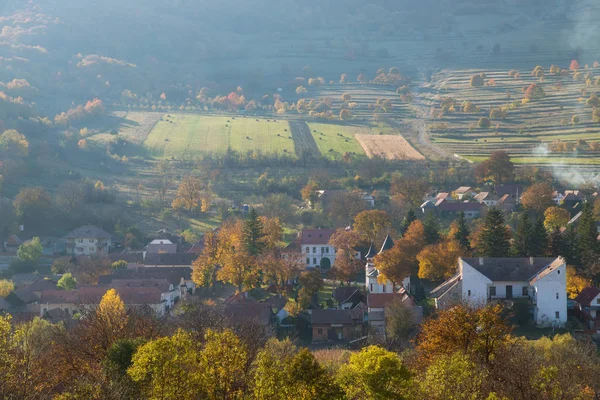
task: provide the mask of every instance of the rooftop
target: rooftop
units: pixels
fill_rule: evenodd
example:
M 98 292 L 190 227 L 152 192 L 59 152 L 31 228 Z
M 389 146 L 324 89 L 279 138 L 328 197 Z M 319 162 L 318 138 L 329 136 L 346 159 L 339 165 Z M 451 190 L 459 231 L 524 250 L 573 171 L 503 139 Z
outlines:
M 328 244 L 331 237 L 336 231 L 335 229 L 303 229 L 301 235 L 301 244 L 303 245 L 324 244 Z
M 574 300 L 580 304 L 586 306 L 591 306 L 591 301 L 595 298 L 600 294 L 600 290 L 596 287 L 587 287 L 582 290 Z
M 529 281 L 540 272 L 557 260 L 556 258 L 542 257 L 534 257 L 532 258 L 463 258 L 462 260 L 493 281 Z
M 72 231 L 65 236 L 64 239 L 88 238 L 107 239 L 112 237 L 112 235 L 97 227 L 92 225 L 86 225 Z

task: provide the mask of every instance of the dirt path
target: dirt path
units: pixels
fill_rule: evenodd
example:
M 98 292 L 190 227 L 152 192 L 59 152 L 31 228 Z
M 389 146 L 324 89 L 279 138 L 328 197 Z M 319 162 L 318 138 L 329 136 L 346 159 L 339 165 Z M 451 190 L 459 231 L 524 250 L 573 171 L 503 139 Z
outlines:
M 297 156 L 300 157 L 306 152 L 310 154 L 317 155 L 320 153 L 315 141 L 306 122 L 302 121 L 289 121 L 289 125 L 291 130 L 295 151 Z

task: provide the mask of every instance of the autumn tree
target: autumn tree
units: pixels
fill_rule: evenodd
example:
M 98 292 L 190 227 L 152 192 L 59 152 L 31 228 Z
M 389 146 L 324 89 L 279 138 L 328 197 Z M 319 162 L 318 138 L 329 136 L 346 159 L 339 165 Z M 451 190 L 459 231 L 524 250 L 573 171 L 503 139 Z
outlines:
M 134 381 L 140 384 L 146 397 L 152 399 L 197 399 L 202 389 L 197 343 L 188 332 L 178 331 L 175 335 L 154 340 L 142 345 L 133 356 L 132 365 L 128 368 L 128 373 Z
M 395 245 L 389 250 L 383 252 L 375 257 L 374 262 L 379 271 L 379 282 L 391 281 L 394 286 L 399 284 L 406 277 L 418 271 L 418 264 L 417 255 L 422 250 L 425 245 L 424 232 L 423 224 L 419 221 L 414 221 L 410 226 L 404 236 L 396 241 Z
M 218 242 L 218 235 L 214 232 L 209 232 L 204 235 L 203 240 L 204 244 L 202 252 L 198 258 L 192 262 L 192 267 L 193 271 L 192 278 L 196 285 L 200 287 L 212 287 L 214 292 L 221 253 L 221 249 Z
M 384 210 L 365 210 L 356 215 L 353 226 L 354 230 L 360 235 L 364 242 L 371 243 L 381 243 L 384 237 L 389 231 L 391 227 L 391 223 L 389 215 Z
M 569 70 L 574 71 L 574 72 L 579 70 L 581 68 L 580 65 L 577 60 L 572 60 L 570 64 Z
M 427 319 L 422 325 L 422 332 L 418 342 L 417 349 L 419 356 L 423 361 L 432 362 L 443 356 L 450 356 L 458 352 L 469 356 L 478 362 L 487 364 L 497 356 L 508 342 L 512 328 L 504 318 L 502 305 L 488 305 L 482 308 L 475 305 L 459 304 L 449 309 L 439 312 L 436 318 Z
M 14 289 L 14 283 L 10 280 L 4 279 L 0 279 L 0 298 L 4 298 L 10 294 Z
M 419 262 L 418 277 L 422 279 L 426 279 L 434 281 L 441 281 L 449 278 L 454 275 L 458 258 L 463 255 L 462 249 L 457 241 L 453 240 L 447 240 L 440 243 L 427 246 L 417 254 L 417 261 Z
M 202 184 L 199 179 L 188 175 L 183 178 L 179 186 L 176 199 L 173 201 L 172 206 L 174 210 L 185 209 L 190 213 L 199 208 L 201 200 L 202 190 Z
M 521 204 L 527 209 L 534 212 L 539 216 L 543 215 L 547 208 L 554 206 L 553 195 L 553 190 L 549 183 L 541 182 L 532 185 L 524 191 L 521 197 Z
M 450 355 L 443 355 L 433 361 L 427 368 L 423 377 L 418 381 L 419 397 L 431 400 L 444 400 L 448 399 L 459 400 L 463 400 L 484 399 L 484 385 L 487 379 L 487 372 L 483 370 L 472 360 L 467 355 L 457 352 Z M 487 397 L 491 400 L 495 399 Z
M 392 195 L 398 195 L 403 197 L 411 206 L 415 208 L 420 206 L 423 200 L 423 198 L 430 188 L 429 184 L 426 180 L 413 176 L 393 174 L 390 191 Z
M 76 286 L 76 279 L 74 278 L 73 277 L 71 273 L 66 273 L 58 280 L 57 285 L 58 287 L 64 290 L 74 290 Z
M 531 83 L 526 89 L 524 98 L 525 102 L 530 101 L 532 101 L 544 98 L 546 95 L 544 91 L 541 86 L 535 83 Z
M 14 211 L 20 223 L 31 229 L 34 227 L 43 226 L 50 216 L 50 212 L 52 208 L 52 201 L 51 197 L 47 191 L 40 187 L 22 188 L 13 201 Z
M 357 276 L 362 266 L 361 261 L 355 256 L 356 252 L 356 247 L 361 243 L 361 236 L 355 231 L 351 230 L 339 229 L 330 238 L 329 244 L 334 247 L 336 254 L 336 258 L 331 273 L 338 279 L 342 281 L 348 282 Z
M 570 219 L 570 213 L 565 209 L 560 207 L 552 206 L 544 210 L 544 225 L 548 231 L 553 231 L 558 228 L 565 227 Z
M 483 255 L 489 257 L 506 257 L 509 255 L 510 245 L 509 241 L 511 236 L 509 228 L 505 225 L 505 217 L 501 210 L 494 208 L 490 208 L 485 217 L 483 225 L 478 233 L 478 246 L 477 250 Z
M 477 165 L 475 171 L 476 177 L 479 182 L 485 182 L 489 180 L 493 181 L 496 184 L 511 182 L 515 179 L 515 168 L 508 153 L 504 151 L 496 151 L 492 153 L 488 159 Z
M 316 200 L 317 202 L 318 196 L 317 192 L 318 187 L 315 182 L 310 181 L 307 185 L 302 188 L 301 193 L 302 198 L 311 208 L 314 207 Z
M 410 372 L 397 354 L 376 346 L 370 346 L 351 354 L 347 363 L 342 365 L 337 374 L 337 380 L 346 392 L 346 398 L 359 400 L 382 399 L 399 399 L 404 398 L 410 379 Z
M 217 279 L 235 286 L 240 293 L 245 288 L 254 288 L 258 283 L 259 275 L 259 271 L 256 264 L 256 258 L 249 253 L 245 238 L 246 238 L 245 225 L 242 220 L 228 221 L 222 227 L 218 234 L 219 247 L 221 252 L 219 259 L 221 267 L 217 272 Z
M 592 285 L 591 280 L 585 278 L 578 274 L 576 268 L 569 265 L 567 268 L 567 288 L 566 288 L 569 299 L 574 299 L 581 291 L 587 287 Z

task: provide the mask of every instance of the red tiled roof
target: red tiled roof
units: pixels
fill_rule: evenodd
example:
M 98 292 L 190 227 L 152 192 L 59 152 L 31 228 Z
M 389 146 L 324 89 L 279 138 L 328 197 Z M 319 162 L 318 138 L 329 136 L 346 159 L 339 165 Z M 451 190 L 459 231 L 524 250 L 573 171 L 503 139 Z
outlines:
M 369 308 L 384 308 L 388 306 L 392 302 L 396 299 L 401 301 L 404 295 L 397 293 L 369 293 L 367 299 Z
M 592 304 L 590 304 L 593 299 L 600 294 L 600 290 L 596 287 L 585 287 L 574 300 L 580 304 L 585 306 L 589 306 Z
M 336 231 L 335 229 L 303 229 L 301 236 L 301 244 L 306 245 L 327 244 L 332 236 Z

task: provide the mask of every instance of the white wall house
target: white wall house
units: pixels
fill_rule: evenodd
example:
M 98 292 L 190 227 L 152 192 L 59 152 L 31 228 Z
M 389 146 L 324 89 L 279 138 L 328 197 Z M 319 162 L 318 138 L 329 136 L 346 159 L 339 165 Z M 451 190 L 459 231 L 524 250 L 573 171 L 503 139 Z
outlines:
M 112 235 L 97 227 L 91 225 L 87 225 L 76 229 L 71 232 L 64 237 L 67 243 L 67 251 L 73 255 L 104 255 L 108 254 L 112 244 Z
M 334 265 L 336 257 L 335 248 L 329 244 L 331 237 L 336 231 L 335 229 L 304 229 L 297 235 L 299 236 L 282 251 L 283 257 L 297 256 L 301 256 L 301 262 L 308 268 L 318 268 L 329 269 Z M 356 252 L 355 258 L 360 260 L 360 252 Z
M 394 293 L 394 288 L 392 282 L 388 281 L 382 283 L 378 282 L 379 272 L 374 262 L 374 258 L 376 254 L 372 244 L 367 253 L 365 269 L 366 277 L 366 288 L 369 293 Z M 394 246 L 394 242 L 389 235 L 387 235 L 381 249 L 378 254 L 380 254 L 390 249 Z
M 466 302 L 476 305 L 482 305 L 492 302 L 511 302 L 518 299 L 526 299 L 529 303 L 534 321 L 539 325 L 563 325 L 567 320 L 566 264 L 564 258 L 458 258 L 458 273 L 431 292 L 435 298 L 437 308 L 443 308 L 450 307 L 458 302 Z

